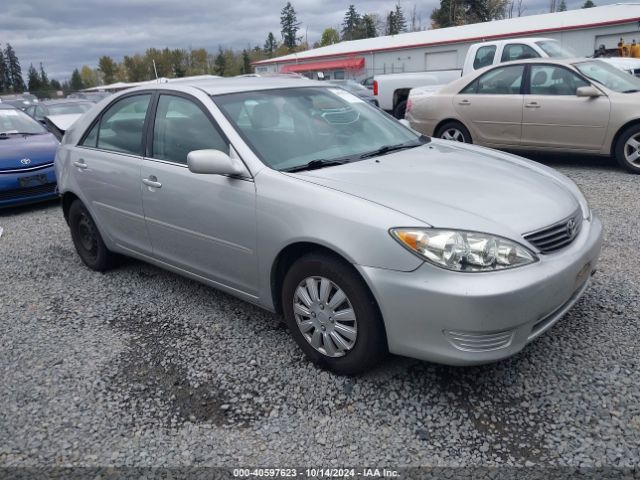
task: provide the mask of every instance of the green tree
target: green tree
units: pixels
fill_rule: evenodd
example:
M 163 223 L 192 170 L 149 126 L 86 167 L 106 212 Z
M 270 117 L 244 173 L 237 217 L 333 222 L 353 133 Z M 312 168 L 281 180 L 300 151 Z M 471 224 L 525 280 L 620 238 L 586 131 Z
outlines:
M 557 10 L 558 12 L 562 12 L 567 10 L 567 6 L 565 0 L 561 0 L 561 1 L 559 5 Z
M 242 62 L 241 73 L 243 74 L 247 74 L 252 73 L 251 59 L 247 50 L 248 49 L 244 49 L 242 52 Z
M 51 79 L 49 83 L 51 89 L 56 90 L 62 90 L 62 86 L 59 81 L 55 79 Z
M 106 55 L 99 58 L 98 67 L 102 75 L 105 84 L 113 84 L 116 80 L 116 76 L 118 69 L 118 65 L 110 56 L 106 56 Z
M 596 6 L 596 4 L 591 0 L 586 0 L 582 7 L 583 8 L 592 8 Z
M 402 8 L 398 2 L 395 8 L 395 25 L 397 29 L 397 33 L 402 33 L 407 31 L 407 22 Z
M 43 89 L 47 89 L 50 87 L 50 83 L 47 75 L 43 67 L 43 65 L 41 61 L 39 67 L 40 72 L 40 76 L 41 88 Z
M 12 46 L 8 42 L 4 52 L 6 68 L 7 67 L 11 89 L 15 92 L 23 92 L 26 88 L 22 76 L 22 72 L 19 60 Z
M 373 38 L 378 36 L 376 24 L 376 18 L 371 14 L 367 14 L 362 17 L 362 26 L 363 38 Z
M 123 59 L 123 63 L 126 73 L 126 79 L 130 82 L 138 82 L 152 79 L 150 73 L 152 66 L 147 64 L 144 57 L 138 53 L 132 56 L 125 56 Z
M 9 90 L 11 83 L 9 74 L 5 59 L 4 53 L 0 47 L 0 92 L 4 92 Z
M 271 32 L 270 31 L 265 42 L 265 44 L 263 50 L 265 54 L 268 58 L 272 58 L 275 51 L 278 47 L 278 43 L 273 33 Z
M 362 20 L 360 14 L 356 11 L 355 7 L 352 3 L 348 8 L 343 21 L 341 35 L 342 33 L 342 39 L 347 41 L 356 39 L 361 38 L 362 30 Z
M 291 4 L 291 2 L 287 2 L 287 3 L 281 12 L 281 34 L 283 39 L 283 43 L 289 51 L 295 50 L 299 39 L 297 35 L 300 28 L 301 23 L 297 20 L 297 16 L 294 8 Z
M 464 6 L 461 0 L 441 0 L 440 7 L 433 10 L 431 15 L 431 19 L 435 28 L 445 28 L 447 27 L 461 25 L 465 23 L 464 16 Z
M 214 68 L 215 74 L 220 76 L 224 76 L 227 68 L 227 60 L 224 52 L 221 46 L 219 46 L 219 51 L 215 58 L 214 63 Z
M 28 79 L 28 90 L 31 92 L 35 92 L 41 90 L 41 83 L 39 74 L 35 67 L 31 64 L 30 64 L 27 75 Z
M 73 70 L 71 78 L 69 84 L 69 88 L 74 91 L 82 90 L 84 87 L 80 73 L 78 69 L 77 68 Z
M 336 29 L 332 28 L 326 28 L 322 33 L 320 41 L 318 45 L 320 47 L 331 45 L 340 42 L 340 35 Z

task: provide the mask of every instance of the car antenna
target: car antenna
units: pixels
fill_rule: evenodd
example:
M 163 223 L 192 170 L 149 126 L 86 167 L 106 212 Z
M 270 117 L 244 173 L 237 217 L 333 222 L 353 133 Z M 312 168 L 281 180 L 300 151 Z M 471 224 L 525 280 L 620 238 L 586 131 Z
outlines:
M 158 81 L 159 80 L 158 77 L 155 61 L 155 60 L 152 59 L 153 66 L 156 80 Z

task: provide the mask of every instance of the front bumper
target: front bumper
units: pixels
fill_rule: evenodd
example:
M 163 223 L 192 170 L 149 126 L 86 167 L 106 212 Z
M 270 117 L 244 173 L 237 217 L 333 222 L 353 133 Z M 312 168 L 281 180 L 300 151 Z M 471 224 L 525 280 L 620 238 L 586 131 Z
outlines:
M 42 168 L 21 172 L 4 173 L 0 171 L 0 208 L 9 207 L 52 199 L 58 197 L 56 179 L 53 165 Z M 21 179 L 38 176 L 38 179 L 31 179 L 25 186 L 24 181 L 21 184 Z
M 540 256 L 540 261 L 534 264 L 509 270 L 484 273 L 466 273 L 452 272 L 425 263 L 413 272 L 404 272 L 357 266 L 377 300 L 384 320 L 390 353 L 452 365 L 470 365 L 488 363 L 508 357 L 518 352 L 528 343 L 548 329 L 564 315 L 585 291 L 591 275 L 595 270 L 602 243 L 602 224 L 595 215 L 591 221 L 585 221 L 581 231 L 571 245 L 556 253 Z

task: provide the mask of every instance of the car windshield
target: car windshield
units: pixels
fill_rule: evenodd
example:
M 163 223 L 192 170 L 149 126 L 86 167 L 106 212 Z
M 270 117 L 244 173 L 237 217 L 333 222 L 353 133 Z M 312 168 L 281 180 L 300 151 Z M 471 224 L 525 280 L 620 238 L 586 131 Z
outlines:
M 213 99 L 264 163 L 277 170 L 289 170 L 299 168 L 315 161 L 314 167 L 338 161 L 357 161 L 362 156 L 375 156 L 372 152 L 383 154 L 402 148 L 408 148 L 421 145 L 425 139 L 356 96 L 339 88 L 305 87 L 235 93 L 214 96 Z
M 0 109 L 0 135 L 21 134 L 42 134 L 48 132 L 40 124 L 24 113 L 16 109 L 10 108 L 12 109 Z
M 565 47 L 561 46 L 559 42 L 550 40 L 544 41 L 539 41 L 535 43 L 550 57 L 555 58 L 572 58 L 577 56 L 573 51 Z
M 53 104 L 48 106 L 48 115 L 76 114 L 83 113 L 87 111 L 94 105 L 90 103 L 69 103 L 67 104 Z
M 573 64 L 583 75 L 599 83 L 611 90 L 621 93 L 634 93 L 640 91 L 640 79 L 608 64 L 602 61 L 594 60 Z

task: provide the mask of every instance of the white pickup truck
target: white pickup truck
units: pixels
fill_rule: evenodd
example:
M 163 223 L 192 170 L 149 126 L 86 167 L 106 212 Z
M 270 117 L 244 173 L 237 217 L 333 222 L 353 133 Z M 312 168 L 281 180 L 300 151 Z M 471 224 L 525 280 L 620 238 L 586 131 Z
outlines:
M 557 40 L 546 38 L 516 38 L 510 39 L 476 43 L 471 45 L 467 52 L 462 69 L 381 75 L 374 76 L 373 91 L 378 101 L 380 108 L 392 113 L 397 118 L 404 118 L 406 104 L 411 88 L 420 87 L 436 90 L 441 86 L 484 67 L 504 62 L 529 58 L 569 58 L 577 56 L 563 47 Z M 640 71 L 640 59 L 626 58 L 622 59 L 614 58 L 600 58 L 600 60 L 609 61 L 613 66 L 632 73 L 636 70 Z

